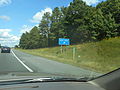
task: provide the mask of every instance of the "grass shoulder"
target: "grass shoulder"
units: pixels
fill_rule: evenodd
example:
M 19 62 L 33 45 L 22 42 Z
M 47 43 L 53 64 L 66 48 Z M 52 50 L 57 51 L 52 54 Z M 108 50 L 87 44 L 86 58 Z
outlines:
M 118 37 L 114 38 L 112 38 L 108 40 L 104 40 L 99 42 L 94 42 L 82 44 L 77 45 L 65 46 L 63 48 L 63 52 L 60 51 L 61 47 L 44 48 L 36 49 L 16 49 L 23 52 L 34 55 L 43 57 L 60 62 L 67 64 L 69 64 L 80 67 L 87 69 L 93 70 L 93 71 L 105 73 L 113 70 L 119 68 L 120 64 L 120 38 Z

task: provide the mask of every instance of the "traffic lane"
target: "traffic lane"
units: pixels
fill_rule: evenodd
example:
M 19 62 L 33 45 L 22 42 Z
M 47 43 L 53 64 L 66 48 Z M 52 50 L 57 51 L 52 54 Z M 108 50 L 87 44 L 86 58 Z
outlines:
M 16 55 L 28 66 L 35 72 L 44 73 L 55 74 L 59 75 L 63 75 L 74 76 L 72 75 L 77 76 L 86 76 L 84 75 L 89 76 L 100 75 L 99 73 L 93 72 L 89 70 L 84 69 L 74 66 L 67 64 L 65 64 L 55 61 L 40 57 L 32 55 L 25 53 L 22 52 L 17 50 L 13 50 Z
M 19 61 L 18 63 L 18 61 L 14 56 L 12 53 L 0 53 L 0 73 L 5 72 L 30 72 L 24 67 L 23 66 Z M 1 51 L 0 50 L 0 52 L 1 52 Z

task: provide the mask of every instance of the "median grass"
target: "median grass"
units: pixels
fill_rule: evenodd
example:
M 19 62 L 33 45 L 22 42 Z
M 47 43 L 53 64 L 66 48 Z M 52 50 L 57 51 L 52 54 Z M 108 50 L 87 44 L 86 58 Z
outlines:
M 105 73 L 111 71 L 120 67 L 120 37 L 115 37 L 117 38 L 113 38 L 106 40 L 105 40 L 98 42 L 94 42 L 82 44 L 77 45 L 65 46 L 63 48 L 63 52 L 60 51 L 61 47 L 44 48 L 36 49 L 26 49 L 28 50 L 22 49 L 17 49 L 23 52 L 38 56 L 40 56 L 53 60 L 67 64 L 69 64 L 80 67 L 87 69 L 89 69 L 98 72 Z M 74 54 L 72 53 L 75 52 Z

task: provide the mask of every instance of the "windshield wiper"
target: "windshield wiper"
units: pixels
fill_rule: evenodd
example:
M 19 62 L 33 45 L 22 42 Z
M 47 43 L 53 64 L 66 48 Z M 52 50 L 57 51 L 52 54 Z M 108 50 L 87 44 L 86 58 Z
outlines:
M 76 82 L 84 82 L 88 81 L 88 78 L 78 78 L 80 79 L 74 78 L 39 78 L 35 79 L 27 81 L 27 82 L 31 82 L 29 83 L 34 82 L 69 82 L 67 81 Z
M 92 79 L 93 78 L 86 78 L 88 77 L 82 78 L 60 78 L 62 77 L 58 78 L 60 77 L 55 78 L 57 77 L 52 78 L 46 77 L 47 78 L 42 78 L 30 79 L 16 80 L 0 81 L 0 85 L 7 85 L 20 84 L 30 83 L 34 83 L 47 82 L 86 82 Z

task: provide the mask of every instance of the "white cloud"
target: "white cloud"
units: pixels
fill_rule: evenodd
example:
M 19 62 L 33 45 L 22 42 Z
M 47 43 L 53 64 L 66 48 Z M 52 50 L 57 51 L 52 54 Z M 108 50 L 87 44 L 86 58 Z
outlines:
M 21 30 L 20 31 L 21 34 L 27 32 L 25 31 L 29 32 L 33 27 L 34 26 L 23 25 Z
M 0 6 L 4 6 L 11 3 L 11 0 L 0 0 Z
M 33 17 L 32 20 L 29 20 L 33 23 L 40 23 L 41 20 L 43 15 L 45 14 L 43 13 L 50 12 L 51 15 L 52 13 L 52 9 L 51 8 L 47 8 L 43 10 L 41 10 L 41 11 L 36 13 Z
M 10 19 L 10 17 L 8 16 L 0 16 L 0 19 L 7 21 L 11 20 Z
M 5 45 L 9 46 L 13 46 L 17 44 L 18 44 L 20 37 L 14 35 L 9 32 L 13 31 L 10 29 L 0 29 L 0 44 L 4 46 Z
M 85 1 L 87 5 L 89 5 L 96 4 L 100 2 L 100 0 L 82 0 Z
M 0 29 L 0 32 L 9 32 L 13 30 L 10 29 Z

